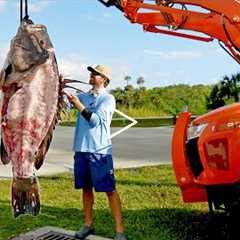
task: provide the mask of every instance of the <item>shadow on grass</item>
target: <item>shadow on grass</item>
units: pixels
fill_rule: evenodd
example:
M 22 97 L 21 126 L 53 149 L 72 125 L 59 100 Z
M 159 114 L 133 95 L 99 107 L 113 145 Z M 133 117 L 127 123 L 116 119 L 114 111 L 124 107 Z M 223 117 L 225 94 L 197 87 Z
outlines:
M 212 218 L 207 214 L 197 211 L 191 211 L 184 209 L 163 209 L 123 210 L 125 226 L 127 230 L 129 240 L 167 240 L 215 240 L 213 239 L 222 240 L 239 239 L 239 237 L 233 238 L 237 234 L 238 237 L 238 221 L 229 218 L 222 214 L 219 214 Z M 0 239 L 5 240 L 17 235 L 45 226 L 55 226 L 69 230 L 78 230 L 83 223 L 83 213 L 81 209 L 71 208 L 60 208 L 43 205 L 39 217 L 25 216 L 21 216 L 16 219 L 12 218 L 9 202 L 5 201 L 0 201 Z M 94 210 L 95 226 L 97 235 L 108 237 L 113 237 L 114 233 L 114 224 L 109 211 L 108 208 L 100 210 Z

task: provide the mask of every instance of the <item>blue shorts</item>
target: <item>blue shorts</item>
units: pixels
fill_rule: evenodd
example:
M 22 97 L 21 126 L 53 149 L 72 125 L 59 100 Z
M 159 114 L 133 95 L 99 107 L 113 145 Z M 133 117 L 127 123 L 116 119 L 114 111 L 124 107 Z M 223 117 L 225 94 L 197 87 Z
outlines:
M 91 153 L 83 152 L 75 152 L 74 159 L 74 167 L 75 187 L 76 189 L 85 188 L 90 188 L 94 187 L 96 192 L 111 192 L 115 191 L 115 179 L 114 175 L 112 155 L 106 154 Z

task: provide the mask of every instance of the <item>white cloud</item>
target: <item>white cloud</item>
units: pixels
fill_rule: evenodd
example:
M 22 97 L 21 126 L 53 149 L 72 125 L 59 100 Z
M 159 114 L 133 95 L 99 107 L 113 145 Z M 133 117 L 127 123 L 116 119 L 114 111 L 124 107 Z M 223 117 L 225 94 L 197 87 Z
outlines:
M 220 78 L 218 77 L 213 77 L 205 81 L 203 79 L 203 84 L 217 84 L 215 83 L 219 82 Z
M 47 8 L 49 5 L 55 3 L 55 0 L 40 0 L 42 1 L 38 1 L 33 3 L 29 2 L 29 11 L 32 12 L 40 12 Z
M 103 13 L 96 16 L 97 15 L 93 15 L 91 12 L 87 13 L 86 18 L 86 19 L 91 22 L 95 22 L 99 24 L 112 24 L 112 21 L 111 21 L 113 17 L 109 12 L 103 12 Z
M 130 75 L 131 75 L 131 67 L 129 65 L 123 64 L 121 65 L 110 66 L 112 67 L 113 74 L 112 72 L 112 82 L 111 80 L 109 88 L 114 89 L 118 87 L 119 87 L 123 88 L 126 84 L 126 81 L 124 79 L 125 76 Z M 132 84 L 131 81 L 130 84 Z
M 198 51 L 157 51 L 145 49 L 145 50 L 142 51 L 143 54 L 146 55 L 152 56 L 160 59 L 169 60 L 189 60 L 196 59 L 200 58 L 204 56 L 202 52 Z
M 0 12 L 4 10 L 6 5 L 6 0 L 0 0 Z
M 177 70 L 175 71 L 166 71 L 156 72 L 154 75 L 156 80 L 157 85 L 162 86 L 172 85 L 177 84 L 183 83 L 184 84 L 189 84 L 189 81 L 186 79 L 188 78 L 186 73 L 182 70 Z
M 112 15 L 108 12 L 104 12 L 103 15 L 104 18 L 112 18 Z
M 97 19 L 92 15 L 88 14 L 87 16 L 87 20 L 90 21 L 97 21 Z
M 4 63 L 7 56 L 7 55 L 9 48 L 6 46 L 0 46 L 0 69 L 2 69 Z
M 72 54 L 73 55 L 69 55 L 59 58 L 58 61 L 59 72 L 66 78 L 80 80 L 88 83 L 89 79 L 89 71 L 87 70 L 87 66 L 92 65 L 96 64 L 95 63 L 89 64 L 85 63 L 88 62 L 84 59 L 76 55 Z M 123 78 L 127 75 L 131 75 L 131 71 L 129 66 L 122 64 L 124 65 L 119 65 L 115 66 L 109 65 L 111 67 L 112 71 L 112 79 L 108 88 L 109 89 L 113 89 L 119 87 L 123 88 L 126 83 Z M 87 91 L 90 87 L 90 86 L 82 84 L 70 84 L 73 86 L 81 89 Z
M 83 81 L 88 83 L 89 79 L 89 73 L 87 69 L 87 66 L 89 66 L 85 63 L 83 62 L 85 61 L 78 56 L 74 55 L 69 55 L 59 59 L 58 62 L 59 72 L 66 78 L 78 80 Z M 85 90 L 89 89 L 89 87 L 88 85 L 80 84 L 70 84 L 73 86 L 80 89 Z

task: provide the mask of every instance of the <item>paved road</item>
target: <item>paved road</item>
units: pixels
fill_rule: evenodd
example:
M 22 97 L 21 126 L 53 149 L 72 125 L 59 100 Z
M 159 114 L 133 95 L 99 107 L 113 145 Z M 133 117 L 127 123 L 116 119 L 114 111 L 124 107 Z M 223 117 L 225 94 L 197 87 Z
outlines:
M 161 127 L 157 128 L 132 128 L 115 137 L 113 140 L 113 155 L 115 168 L 132 167 L 148 165 L 153 165 L 167 163 L 171 162 L 170 152 L 171 146 L 171 137 L 173 129 L 166 127 Z M 73 152 L 71 151 L 74 132 L 74 128 L 70 127 L 57 127 L 55 131 L 52 143 L 43 167 L 38 171 L 38 175 L 45 174 L 51 174 L 55 172 L 61 172 L 66 171 L 66 167 L 72 166 L 73 159 L 72 161 Z M 11 175 L 10 168 L 0 165 L 0 176 L 6 177 Z M 112 128 L 113 133 L 120 128 Z
M 116 162 L 131 162 L 146 163 L 146 162 L 158 164 L 170 162 L 170 150 L 171 142 L 172 128 L 161 127 L 163 128 L 132 128 L 113 138 L 113 155 Z M 74 135 L 74 128 L 66 127 L 60 127 L 56 129 L 51 147 L 52 150 L 61 152 L 62 151 L 67 152 L 71 152 L 73 133 Z M 120 128 L 113 128 L 112 132 L 116 131 Z M 49 160 L 54 162 L 54 159 L 49 159 Z
M 145 163 L 147 162 L 157 164 L 170 163 L 171 159 L 170 155 L 171 147 L 171 138 L 173 129 L 164 127 L 158 128 L 132 128 L 128 130 L 120 135 L 115 137 L 113 140 L 113 154 L 115 158 L 125 162 L 132 161 L 136 161 Z M 113 129 L 114 132 L 117 129 Z

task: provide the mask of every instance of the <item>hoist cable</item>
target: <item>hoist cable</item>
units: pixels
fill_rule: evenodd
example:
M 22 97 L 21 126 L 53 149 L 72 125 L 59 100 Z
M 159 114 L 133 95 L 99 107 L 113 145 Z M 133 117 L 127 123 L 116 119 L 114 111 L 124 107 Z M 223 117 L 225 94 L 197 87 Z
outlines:
M 24 19 L 28 20 L 29 19 L 28 10 L 28 0 L 25 0 L 25 15 Z
M 23 0 L 20 0 L 20 24 L 22 22 L 23 18 Z
M 28 21 L 29 20 L 28 9 L 28 0 L 26 0 L 24 1 L 25 7 L 24 12 L 25 10 L 25 15 L 23 18 L 23 0 L 20 0 L 20 22 L 21 24 L 23 20 L 27 20 Z

